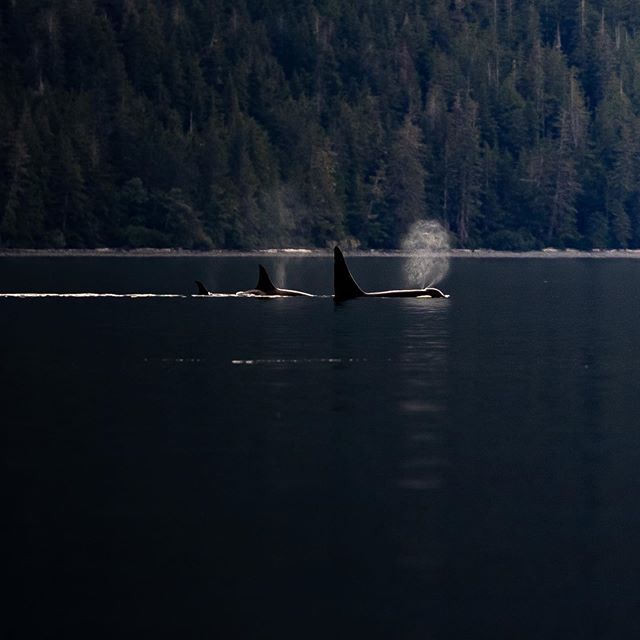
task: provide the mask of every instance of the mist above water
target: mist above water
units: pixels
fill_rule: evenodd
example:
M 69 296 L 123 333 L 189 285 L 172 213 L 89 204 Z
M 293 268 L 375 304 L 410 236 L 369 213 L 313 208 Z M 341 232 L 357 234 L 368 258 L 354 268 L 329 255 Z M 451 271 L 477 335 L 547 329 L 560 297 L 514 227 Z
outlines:
M 287 280 L 287 276 L 289 261 L 287 258 L 280 258 L 277 263 L 273 267 L 273 274 L 271 274 L 271 270 L 269 269 L 273 284 L 277 287 L 283 288 L 287 288 L 288 284 Z
M 432 220 L 421 220 L 414 223 L 405 235 L 401 243 L 401 248 L 410 254 L 405 263 L 405 270 L 408 284 L 422 288 L 434 286 L 446 276 L 449 268 L 449 256 L 448 252 L 450 248 L 448 233 L 439 222 Z

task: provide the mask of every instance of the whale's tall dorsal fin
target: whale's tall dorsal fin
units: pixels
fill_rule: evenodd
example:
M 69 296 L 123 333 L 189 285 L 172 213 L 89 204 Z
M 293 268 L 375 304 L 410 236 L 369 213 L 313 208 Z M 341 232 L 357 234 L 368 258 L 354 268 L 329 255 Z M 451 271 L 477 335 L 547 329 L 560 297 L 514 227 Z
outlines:
M 197 295 L 209 295 L 209 291 L 201 281 L 195 281 L 196 285 L 197 285 L 198 289 Z
M 261 265 L 259 265 L 259 277 L 258 282 L 255 288 L 260 291 L 267 292 L 271 291 L 275 291 L 277 288 L 272 282 L 265 268 Z
M 337 300 L 343 300 L 351 298 L 365 296 L 365 292 L 359 287 L 349 270 L 341 250 L 337 245 L 334 249 L 334 298 Z

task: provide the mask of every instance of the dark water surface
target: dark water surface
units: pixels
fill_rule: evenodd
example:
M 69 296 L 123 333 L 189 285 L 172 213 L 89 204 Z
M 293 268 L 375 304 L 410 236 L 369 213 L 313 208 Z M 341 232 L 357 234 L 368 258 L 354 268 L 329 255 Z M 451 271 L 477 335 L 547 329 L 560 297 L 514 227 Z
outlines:
M 5 480 L 5 581 L 10 591 L 4 638 L 187 638 L 612 639 L 640 636 L 640 260 L 454 260 L 443 288 L 453 295 L 449 300 L 367 299 L 335 305 L 330 298 L 275 300 L 185 297 L 198 277 L 216 291 L 234 291 L 255 285 L 258 258 L 0 258 L 0 290 L 7 292 L 90 292 L 179 294 L 175 297 L 0 297 L 2 445 Z M 329 257 L 261 258 L 279 285 L 330 294 L 332 267 Z M 367 257 L 349 261 L 362 286 L 372 289 L 404 285 L 402 258 Z

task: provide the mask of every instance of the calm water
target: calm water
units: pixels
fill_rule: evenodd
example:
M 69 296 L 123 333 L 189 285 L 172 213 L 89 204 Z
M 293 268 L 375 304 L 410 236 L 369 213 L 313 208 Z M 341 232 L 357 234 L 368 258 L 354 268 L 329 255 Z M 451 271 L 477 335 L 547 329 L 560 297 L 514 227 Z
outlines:
M 640 637 L 640 260 L 454 260 L 443 288 L 453 295 L 449 300 L 355 300 L 336 306 L 330 298 L 275 300 L 185 297 L 197 277 L 215 291 L 234 291 L 255 285 L 258 258 L 0 258 L 0 290 L 7 292 L 91 292 L 178 294 L 174 297 L 0 297 L 2 446 L 7 498 L 3 529 L 8 536 L 5 578 L 11 593 L 3 638 L 198 638 L 599 639 Z M 321 293 L 331 292 L 332 265 L 329 257 L 261 258 L 279 285 Z M 351 267 L 365 289 L 404 285 L 402 258 L 352 258 Z

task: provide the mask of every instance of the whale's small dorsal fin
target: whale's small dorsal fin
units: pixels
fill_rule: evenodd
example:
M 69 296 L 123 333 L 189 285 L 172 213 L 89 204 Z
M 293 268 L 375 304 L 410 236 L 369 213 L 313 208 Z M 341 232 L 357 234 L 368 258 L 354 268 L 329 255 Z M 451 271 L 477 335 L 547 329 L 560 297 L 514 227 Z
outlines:
M 195 281 L 196 285 L 197 285 L 198 289 L 197 295 L 209 295 L 209 291 L 201 281 Z
M 359 287 L 349 270 L 341 250 L 337 245 L 334 249 L 334 298 L 337 300 L 343 300 L 351 298 L 365 296 L 365 292 Z
M 265 268 L 261 265 L 259 265 L 259 277 L 258 282 L 255 289 L 260 291 L 265 292 L 275 291 L 277 288 L 272 282 Z

